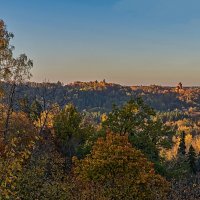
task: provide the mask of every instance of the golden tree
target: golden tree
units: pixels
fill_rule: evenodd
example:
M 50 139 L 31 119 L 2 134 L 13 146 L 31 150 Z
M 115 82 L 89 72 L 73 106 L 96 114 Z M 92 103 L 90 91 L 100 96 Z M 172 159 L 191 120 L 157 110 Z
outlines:
M 148 161 L 144 155 L 140 151 L 135 149 L 131 145 L 128 141 L 128 135 L 121 136 L 117 134 L 108 133 L 105 139 L 99 138 L 93 147 L 91 154 L 82 160 L 78 160 L 75 156 L 74 159 L 74 173 L 77 178 L 77 181 L 79 181 L 79 187 L 82 182 L 82 199 L 92 199 L 93 197 L 96 199 L 123 199 L 146 200 L 165 199 L 169 184 L 164 178 L 159 175 L 155 174 L 154 168 L 152 163 Z

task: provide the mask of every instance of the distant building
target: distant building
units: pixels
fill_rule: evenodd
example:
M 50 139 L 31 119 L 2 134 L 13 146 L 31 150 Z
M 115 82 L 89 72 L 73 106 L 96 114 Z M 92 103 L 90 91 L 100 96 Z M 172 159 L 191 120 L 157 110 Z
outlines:
M 180 82 L 177 87 L 180 89 L 183 89 L 182 83 Z
M 180 81 L 176 88 L 176 91 L 179 92 L 181 90 L 183 90 L 183 86 L 181 82 Z

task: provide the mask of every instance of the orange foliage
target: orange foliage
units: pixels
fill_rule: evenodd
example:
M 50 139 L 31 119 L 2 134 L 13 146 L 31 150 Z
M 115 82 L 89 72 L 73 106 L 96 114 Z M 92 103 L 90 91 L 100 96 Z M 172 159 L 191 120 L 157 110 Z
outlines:
M 89 192 L 96 190 L 93 188 L 100 188 L 101 197 L 103 197 L 106 199 L 133 199 L 138 200 L 153 199 L 165 199 L 168 188 L 168 182 L 163 178 L 159 175 L 155 174 L 154 168 L 152 163 L 148 161 L 142 153 L 131 146 L 128 140 L 127 134 L 126 136 L 121 136 L 117 134 L 107 134 L 106 139 L 100 138 L 98 140 L 93 147 L 92 153 L 85 158 L 86 159 L 80 160 L 74 157 L 74 173 L 79 181 L 84 185 L 82 192 L 88 195 L 95 195 Z

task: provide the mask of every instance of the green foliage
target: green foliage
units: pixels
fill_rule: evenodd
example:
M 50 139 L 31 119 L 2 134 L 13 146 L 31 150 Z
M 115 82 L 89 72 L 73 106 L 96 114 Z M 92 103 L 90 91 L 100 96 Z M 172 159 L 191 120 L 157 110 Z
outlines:
M 189 164 L 186 157 L 181 155 L 178 156 L 178 157 L 171 160 L 164 164 L 167 166 L 165 167 L 167 172 L 167 174 L 166 172 L 168 178 L 174 180 L 179 180 L 183 178 L 183 177 L 187 177 L 190 173 L 189 174 L 190 170 Z
M 37 118 L 39 118 L 41 113 L 42 113 L 43 110 L 41 104 L 36 100 L 32 102 L 30 109 L 30 118 L 34 121 L 39 119 Z
M 103 129 L 97 130 L 94 129 L 94 128 L 90 128 L 92 129 L 89 129 L 90 130 L 86 132 L 89 133 L 85 139 L 84 143 L 78 148 L 77 155 L 79 158 L 83 158 L 87 156 L 87 155 L 91 153 L 94 143 L 98 140 L 99 137 L 105 137 L 106 135 L 105 131 L 101 130 Z M 88 128 L 86 129 L 87 131 L 88 129 Z
M 141 150 L 150 160 L 155 162 L 159 160 L 159 152 L 161 148 L 169 148 L 171 143 L 171 139 L 173 134 L 173 132 L 167 127 L 157 118 L 154 110 L 148 106 L 140 98 L 135 100 L 131 100 L 126 104 L 122 108 L 114 107 L 112 112 L 108 116 L 107 120 L 104 121 L 102 125 L 104 129 L 123 135 L 128 134 L 129 140 L 136 148 Z
M 182 153 L 180 154 L 185 155 L 186 154 L 186 150 L 185 137 L 186 136 L 185 131 L 182 131 L 180 140 L 179 149 L 179 153 Z
M 191 145 L 189 149 L 188 156 L 188 160 L 191 172 L 195 174 L 196 174 L 197 171 L 196 166 L 196 153 L 192 145 Z
M 13 81 L 19 83 L 23 81 L 25 79 L 29 79 L 31 76 L 30 69 L 32 68 L 33 64 L 32 60 L 28 59 L 26 55 L 22 53 L 19 57 L 15 58 L 13 56 L 13 51 L 14 47 L 10 45 L 10 41 L 14 36 L 13 34 L 8 32 L 6 28 L 6 26 L 3 20 L 0 20 L 0 80 L 7 81 Z
M 65 106 L 55 118 L 53 127 L 54 125 L 55 134 L 57 138 L 59 144 L 62 150 L 62 152 L 70 157 L 71 157 L 78 154 L 77 153 L 81 147 L 81 146 L 84 142 L 87 136 L 87 131 L 89 132 L 89 128 L 87 129 L 87 128 L 83 126 L 83 118 L 82 116 L 76 109 L 72 104 L 67 104 L 69 105 Z
M 12 53 L 13 47 L 9 45 L 10 40 L 15 36 L 13 34 L 8 32 L 6 28 L 6 26 L 3 20 L 0 19 L 0 80 L 4 80 L 8 77 L 10 76 L 10 71 L 9 67 L 6 66 L 5 61 L 11 61 L 12 57 Z

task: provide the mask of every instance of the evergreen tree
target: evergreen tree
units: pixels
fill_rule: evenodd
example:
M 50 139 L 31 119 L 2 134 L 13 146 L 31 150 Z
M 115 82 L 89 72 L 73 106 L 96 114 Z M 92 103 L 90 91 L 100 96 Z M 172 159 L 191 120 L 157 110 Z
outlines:
M 128 134 L 129 140 L 133 146 L 140 150 L 153 162 L 159 162 L 159 154 L 160 148 L 171 148 L 171 140 L 173 133 L 169 127 L 165 126 L 162 122 L 157 116 L 155 111 L 151 107 L 147 106 L 141 98 L 140 98 L 133 100 L 133 99 L 126 103 L 124 106 L 120 107 L 114 106 L 112 112 L 109 113 L 106 120 L 101 124 L 105 130 L 109 130 L 115 133 L 119 133 L 121 136 Z
M 181 137 L 179 147 L 179 154 L 180 152 L 183 156 L 184 155 L 186 154 L 186 150 L 185 137 L 186 135 L 184 131 L 181 133 Z
M 191 145 L 189 149 L 188 156 L 188 160 L 191 172 L 195 174 L 196 174 L 196 170 L 197 172 L 196 167 L 196 154 L 194 149 L 192 145 Z
M 200 153 L 199 153 L 196 160 L 197 160 L 196 163 L 196 171 L 198 171 L 199 173 L 200 169 Z

